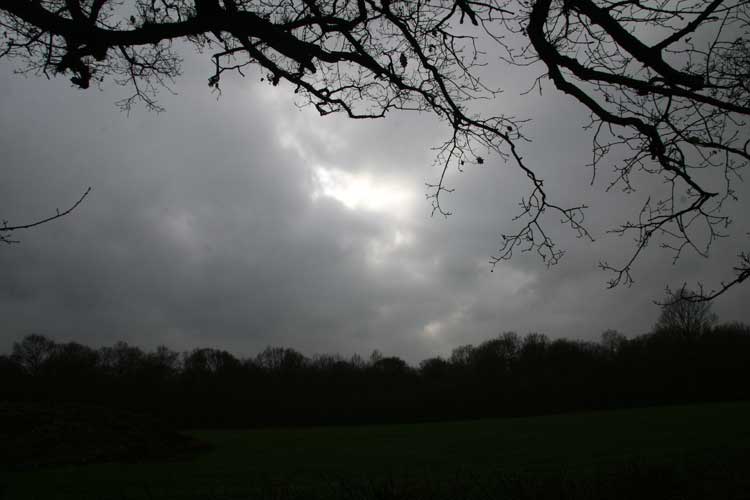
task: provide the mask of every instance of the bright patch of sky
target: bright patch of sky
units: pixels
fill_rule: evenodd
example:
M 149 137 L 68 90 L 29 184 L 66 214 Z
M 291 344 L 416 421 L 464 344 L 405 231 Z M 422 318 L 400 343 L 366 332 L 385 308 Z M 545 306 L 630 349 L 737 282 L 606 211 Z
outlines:
M 406 185 L 401 185 L 396 181 L 364 173 L 352 173 L 334 168 L 327 168 L 318 166 L 313 169 L 314 187 L 311 197 L 315 199 L 326 197 L 335 200 L 348 209 L 385 213 L 395 217 L 402 215 L 410 209 L 415 197 L 413 192 Z

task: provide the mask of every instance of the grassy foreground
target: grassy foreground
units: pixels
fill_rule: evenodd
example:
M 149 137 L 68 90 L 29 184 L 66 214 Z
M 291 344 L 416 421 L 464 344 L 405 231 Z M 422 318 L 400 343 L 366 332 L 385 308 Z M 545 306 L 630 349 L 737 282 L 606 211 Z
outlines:
M 750 403 L 743 402 L 596 412 L 538 417 L 404 425 L 240 430 L 196 430 L 189 433 L 214 446 L 211 450 L 186 458 L 138 463 L 114 463 L 56 467 L 1 473 L 0 478 L 0 499 L 202 499 L 257 498 L 283 500 L 301 498 L 391 499 L 566 498 L 645 498 L 646 491 L 649 498 L 750 498 Z

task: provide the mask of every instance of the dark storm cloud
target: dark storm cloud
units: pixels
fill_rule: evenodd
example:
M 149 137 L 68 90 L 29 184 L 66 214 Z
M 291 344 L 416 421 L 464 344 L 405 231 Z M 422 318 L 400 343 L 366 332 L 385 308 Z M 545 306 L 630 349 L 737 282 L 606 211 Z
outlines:
M 340 117 L 321 119 L 312 111 L 293 108 L 289 89 L 265 87 L 253 79 L 227 83 L 219 100 L 205 87 L 200 63 L 191 63 L 176 96 L 161 95 L 168 112 L 159 115 L 136 111 L 128 117 L 113 109 L 119 90 L 79 92 L 62 81 L 13 77 L 3 65 L 0 151 L 3 157 L 0 214 L 14 223 L 34 219 L 75 200 L 89 184 L 95 189 L 78 211 L 63 220 L 18 235 L 22 245 L 0 248 L 2 347 L 30 332 L 99 345 L 124 340 L 149 347 L 163 343 L 180 350 L 206 344 L 249 355 L 268 345 L 288 345 L 307 352 L 367 353 L 376 348 L 414 361 L 509 330 L 543 332 L 555 337 L 595 338 L 608 327 L 630 334 L 644 333 L 659 312 L 651 301 L 661 295 L 664 285 L 712 279 L 734 259 L 738 242 L 722 242 L 713 261 L 688 256 L 675 268 L 662 252 L 650 251 L 639 261 L 635 287 L 604 291 L 607 275 L 596 269 L 598 260 L 622 261 L 631 248 L 629 240 L 604 237 L 603 230 L 637 212 L 637 197 L 602 193 L 608 179 L 602 174 L 590 187 L 590 138 L 580 130 L 587 117 L 571 102 L 547 90 L 542 97 L 499 99 L 491 105 L 522 116 L 525 108 L 536 120 L 523 128 L 536 142 L 522 145 L 526 160 L 539 171 L 555 201 L 590 204 L 589 220 L 597 242 L 581 241 L 550 217 L 549 230 L 569 252 L 561 264 L 550 269 L 525 253 L 489 272 L 488 258 L 497 248 L 500 232 L 510 232 L 518 201 L 528 187 L 521 172 L 497 159 L 449 175 L 448 183 L 457 190 L 443 201 L 455 215 L 431 218 L 424 185 L 440 175 L 430 148 L 445 139 L 447 131 L 428 115 L 395 115 L 377 122 L 352 122 Z M 741 288 L 715 306 L 722 318 L 750 320 L 745 308 L 749 290 Z

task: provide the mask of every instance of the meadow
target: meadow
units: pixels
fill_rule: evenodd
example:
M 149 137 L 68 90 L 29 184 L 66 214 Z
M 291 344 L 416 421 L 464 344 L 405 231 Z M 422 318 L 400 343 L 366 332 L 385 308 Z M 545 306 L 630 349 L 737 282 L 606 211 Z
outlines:
M 0 479 L 4 499 L 238 499 L 345 498 L 349 499 L 464 498 L 749 498 L 750 480 L 746 473 L 750 460 L 750 402 L 736 402 L 578 413 L 533 417 L 396 425 L 219 430 L 192 430 L 187 433 L 211 445 L 209 450 L 182 457 L 153 461 L 44 467 L 33 470 L 4 471 Z

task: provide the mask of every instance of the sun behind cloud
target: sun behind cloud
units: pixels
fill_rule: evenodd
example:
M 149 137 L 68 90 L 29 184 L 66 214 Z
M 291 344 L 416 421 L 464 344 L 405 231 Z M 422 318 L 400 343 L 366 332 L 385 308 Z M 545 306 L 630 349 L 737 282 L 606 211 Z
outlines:
M 351 173 L 340 169 L 317 166 L 313 170 L 314 189 L 311 196 L 315 200 L 322 198 L 333 199 L 348 209 L 382 213 L 397 217 L 402 217 L 411 210 L 415 197 L 415 193 L 407 187 L 395 180 L 378 178 L 366 173 Z

